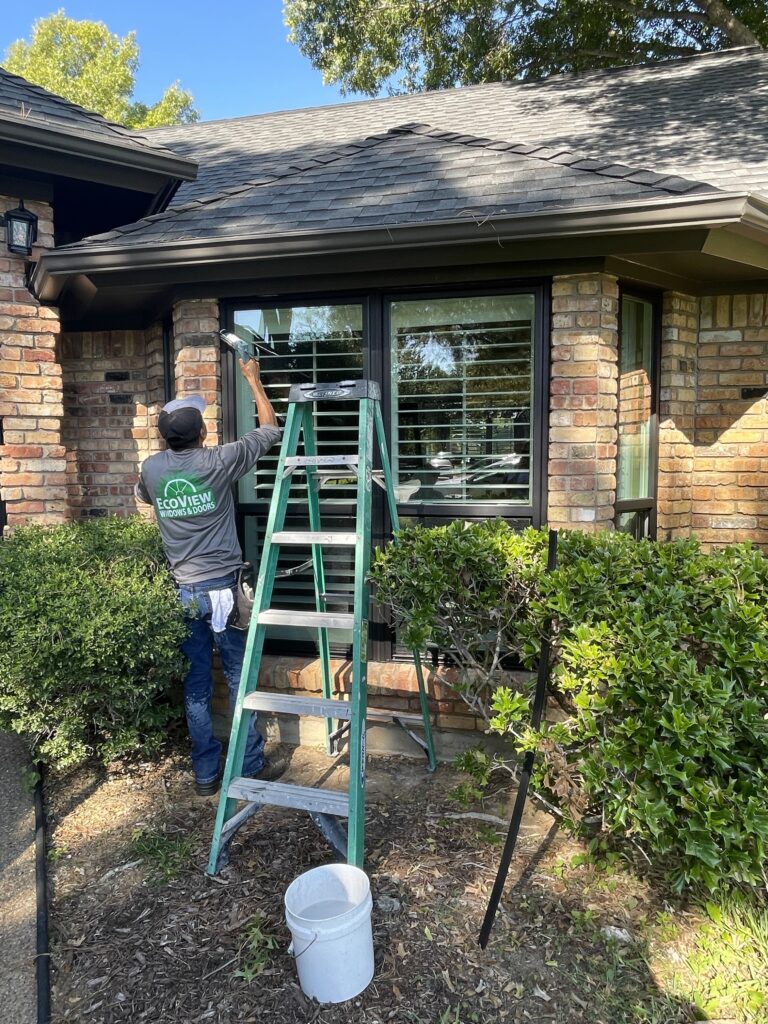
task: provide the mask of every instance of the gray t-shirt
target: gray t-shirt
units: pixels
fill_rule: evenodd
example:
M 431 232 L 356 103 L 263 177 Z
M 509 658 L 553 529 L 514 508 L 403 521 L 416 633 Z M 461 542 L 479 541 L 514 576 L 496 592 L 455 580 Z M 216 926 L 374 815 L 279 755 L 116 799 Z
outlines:
M 237 536 L 232 485 L 254 467 L 257 462 L 280 438 L 280 429 L 267 425 L 253 430 L 235 442 L 212 447 L 201 447 L 175 452 L 170 449 L 152 456 L 143 463 L 135 491 L 136 499 L 154 506 L 166 555 L 176 581 L 183 584 L 195 583 L 226 575 L 242 565 L 242 554 Z

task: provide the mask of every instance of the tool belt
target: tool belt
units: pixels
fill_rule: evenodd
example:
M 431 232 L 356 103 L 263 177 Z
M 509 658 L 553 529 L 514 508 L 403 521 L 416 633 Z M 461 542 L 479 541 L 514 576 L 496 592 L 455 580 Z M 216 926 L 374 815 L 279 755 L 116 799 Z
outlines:
M 233 628 L 246 631 L 249 627 L 254 602 L 255 582 L 254 566 L 249 562 L 244 562 L 237 571 L 234 591 L 235 605 L 229 625 Z

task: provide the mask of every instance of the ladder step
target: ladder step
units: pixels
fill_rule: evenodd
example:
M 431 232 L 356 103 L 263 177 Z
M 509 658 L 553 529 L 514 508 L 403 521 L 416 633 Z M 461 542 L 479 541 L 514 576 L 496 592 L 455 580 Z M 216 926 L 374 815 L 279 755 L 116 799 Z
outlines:
M 300 456 L 290 456 L 285 459 L 285 467 L 309 467 L 326 466 L 354 466 L 358 465 L 358 454 L 351 455 Z
M 298 611 L 275 609 L 270 609 L 259 614 L 257 622 L 261 625 L 281 625 L 320 628 L 352 629 L 354 625 L 354 615 L 346 613 Z
M 423 722 L 422 715 L 415 713 L 402 713 L 394 710 L 381 708 L 372 708 L 368 707 L 366 713 L 366 720 L 374 722 L 391 722 L 395 720 L 409 726 L 422 726 Z
M 349 810 L 349 795 L 345 792 L 300 786 L 276 782 L 267 782 L 245 777 L 238 777 L 232 780 L 227 790 L 227 797 L 260 804 L 293 808 L 348 818 Z
M 328 718 L 349 721 L 351 717 L 351 704 L 344 700 L 321 698 L 313 698 L 296 695 L 279 694 L 257 690 L 246 695 L 243 701 L 243 708 L 250 710 Z M 390 709 L 367 707 L 366 720 L 370 722 L 390 722 L 396 720 L 404 724 L 418 726 L 423 724 L 422 715 L 415 713 L 405 713 Z
M 306 716 L 312 716 L 345 720 L 349 720 L 351 712 L 351 706 L 347 701 L 270 693 L 257 690 L 246 695 L 243 701 L 243 707 L 250 710 L 268 711 Z
M 309 545 L 318 544 L 330 546 L 355 546 L 357 538 L 355 533 L 345 533 L 310 531 L 281 531 L 272 534 L 272 543 L 283 545 Z

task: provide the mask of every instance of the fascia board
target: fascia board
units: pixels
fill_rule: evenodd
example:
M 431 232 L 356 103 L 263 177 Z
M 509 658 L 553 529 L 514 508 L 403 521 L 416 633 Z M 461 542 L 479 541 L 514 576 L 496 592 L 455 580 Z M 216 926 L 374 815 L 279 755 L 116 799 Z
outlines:
M 189 264 L 249 261 L 294 256 L 332 255 L 336 253 L 434 245 L 463 245 L 490 240 L 499 243 L 533 240 L 698 227 L 710 228 L 733 223 L 741 219 L 747 197 L 747 193 L 707 193 L 688 197 L 672 197 L 632 203 L 619 208 L 600 206 L 470 220 L 433 222 L 429 224 L 339 230 L 334 232 L 298 231 L 278 237 L 239 236 L 152 242 L 142 246 L 113 244 L 66 250 L 50 250 L 41 256 L 31 280 L 39 299 L 51 302 L 58 294 L 55 279 L 74 273 L 94 274 L 135 269 L 182 268 Z
M 90 159 L 103 164 L 115 164 L 189 181 L 197 177 L 197 163 L 178 156 L 159 152 L 148 147 L 144 150 L 134 145 L 111 138 L 104 139 L 75 134 L 46 126 L 8 119 L 7 115 L 0 117 L 0 140 Z

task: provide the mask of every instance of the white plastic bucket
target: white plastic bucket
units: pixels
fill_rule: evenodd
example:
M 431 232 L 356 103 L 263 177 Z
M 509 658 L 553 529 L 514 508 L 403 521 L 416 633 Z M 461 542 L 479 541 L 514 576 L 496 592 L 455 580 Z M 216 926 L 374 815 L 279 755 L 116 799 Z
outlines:
M 311 869 L 295 879 L 288 888 L 284 896 L 286 920 L 292 936 L 292 946 L 300 984 L 304 993 L 323 1003 L 333 1003 L 345 1001 L 361 993 L 373 979 L 374 965 L 371 920 L 372 901 L 368 877 L 361 869 L 345 864 L 332 864 Z

